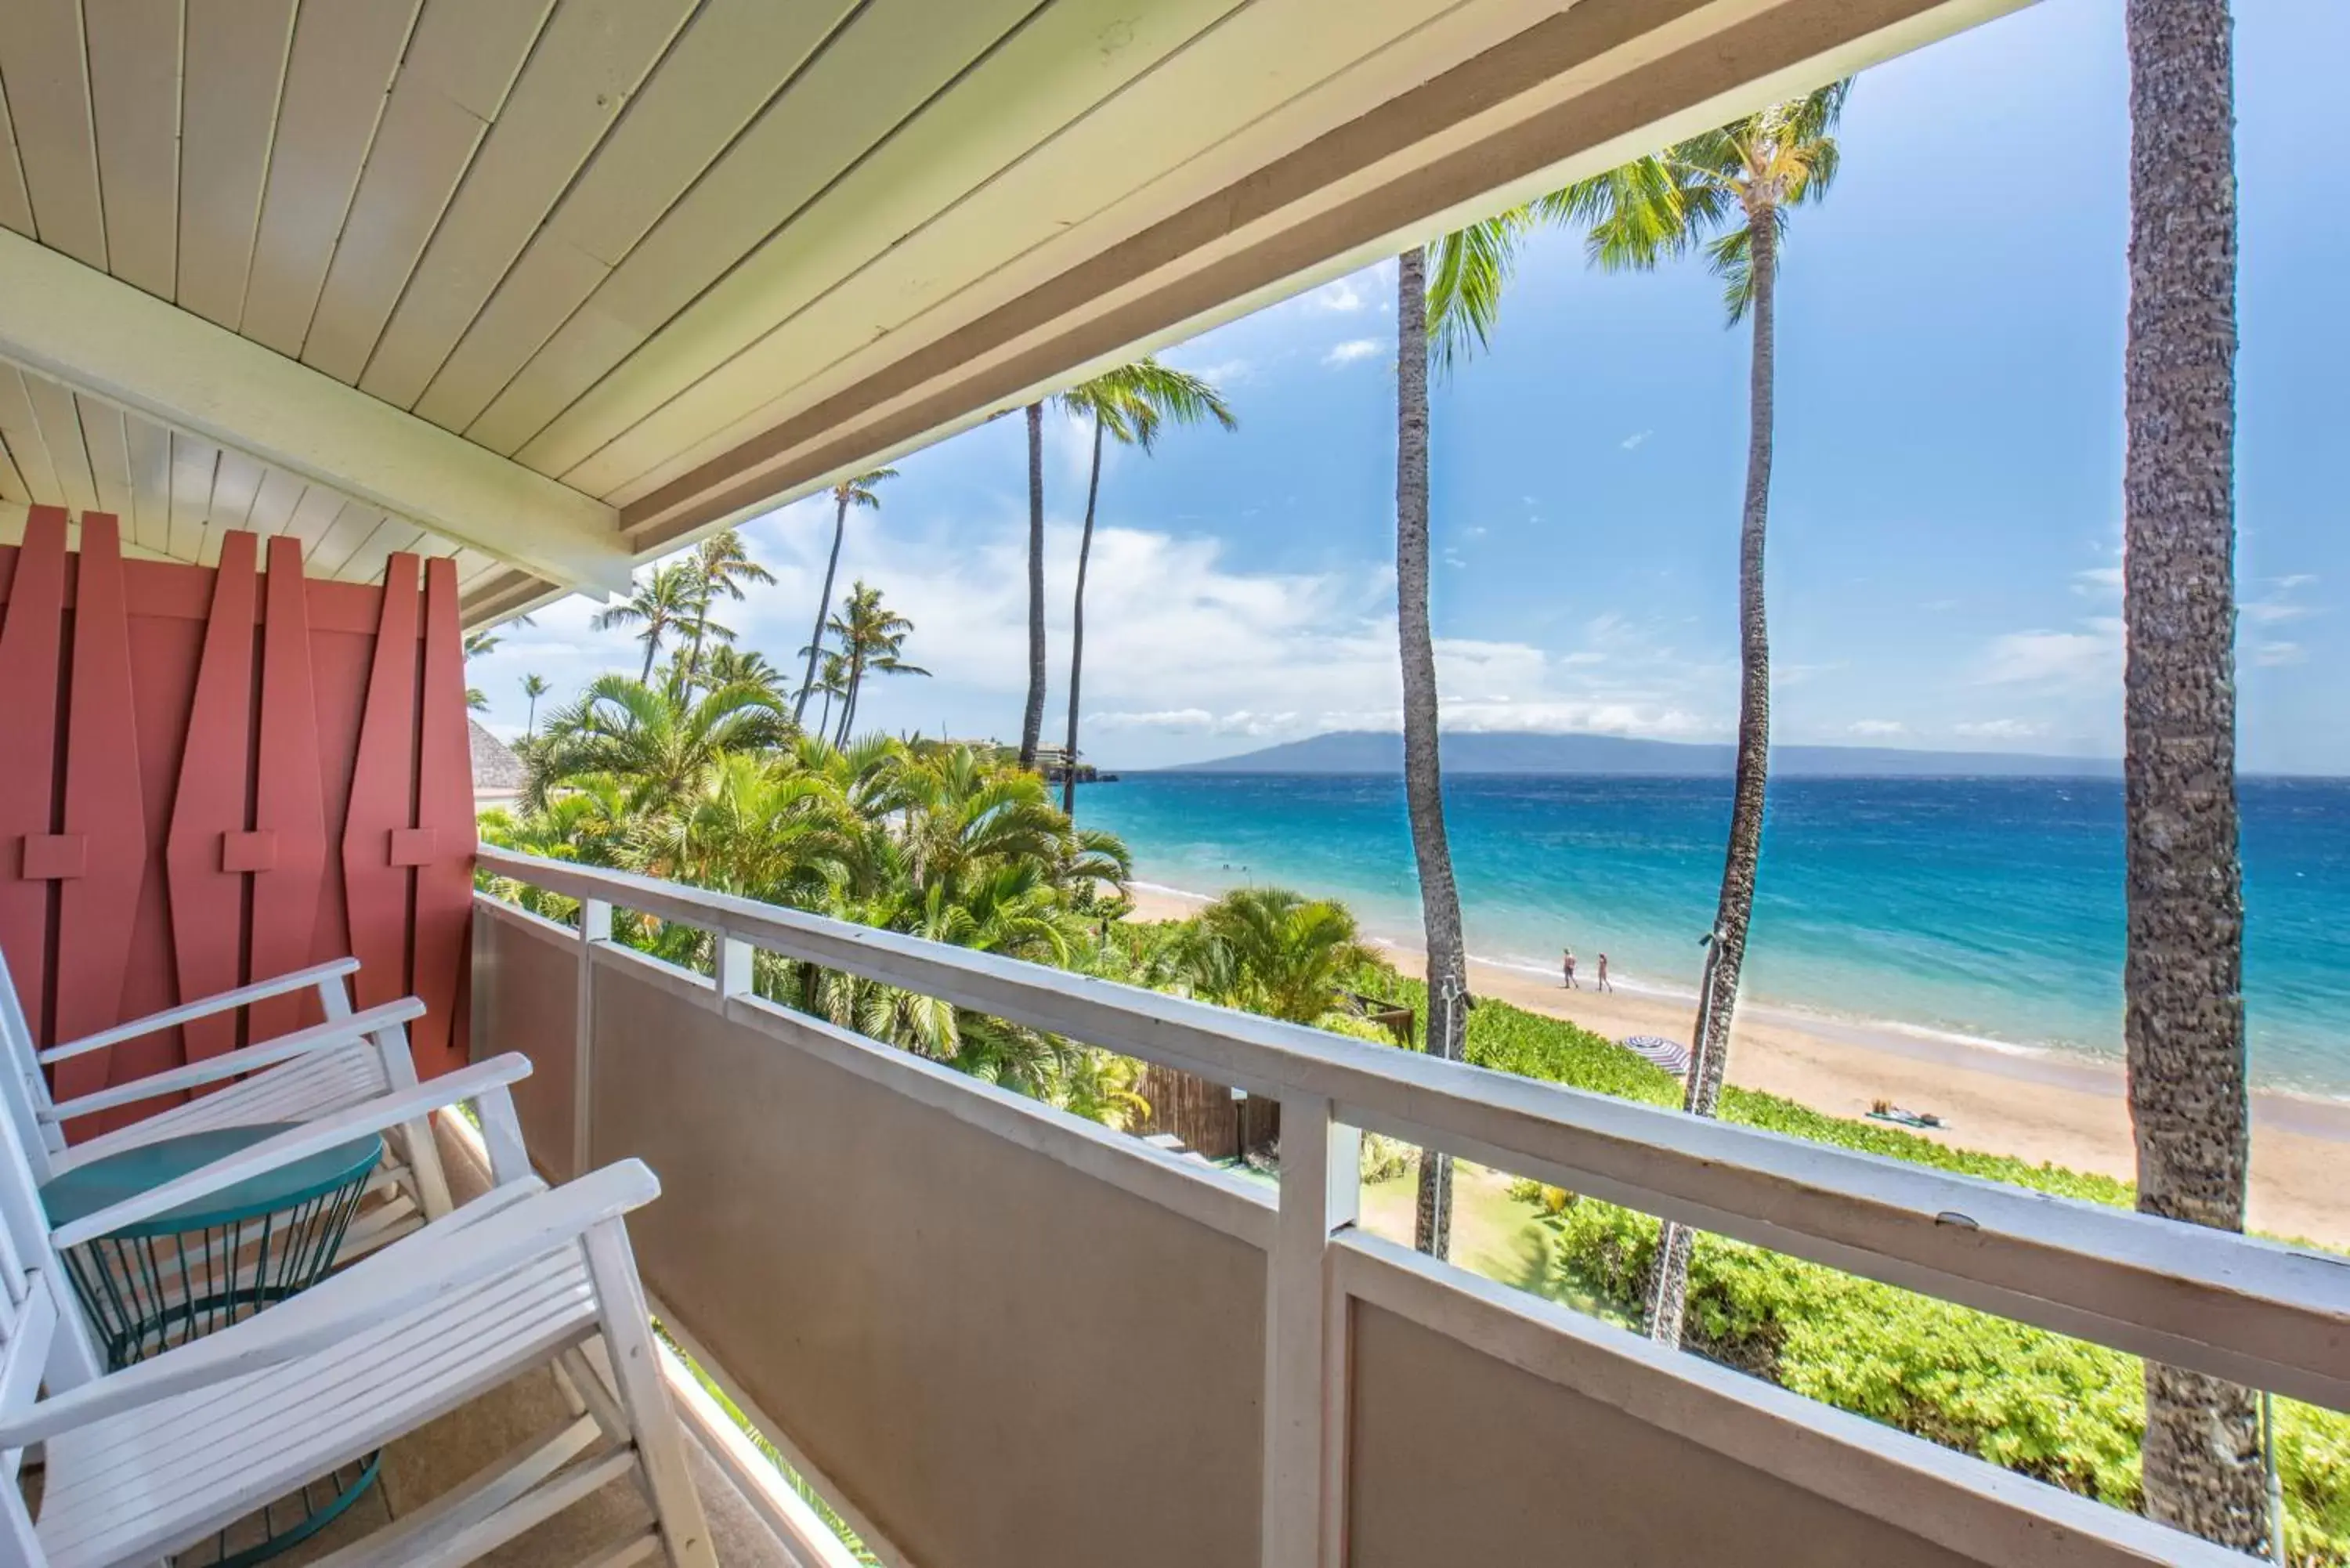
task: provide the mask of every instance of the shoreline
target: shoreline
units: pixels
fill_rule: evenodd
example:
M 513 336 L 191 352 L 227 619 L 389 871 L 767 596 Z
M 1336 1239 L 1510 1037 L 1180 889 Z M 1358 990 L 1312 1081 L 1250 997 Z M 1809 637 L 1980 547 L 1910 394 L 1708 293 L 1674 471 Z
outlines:
M 1738 1012 L 1728 1080 L 1833 1115 L 1860 1118 L 1877 1098 L 1942 1116 L 1948 1127 L 1911 1130 L 1949 1145 L 2129 1179 L 2136 1158 L 2120 1064 L 1992 1042 L 1977 1043 L 1887 1021 L 1842 1019 L 1780 1006 L 1745 1003 Z M 2256 1231 L 2350 1247 L 2350 1190 L 2340 1178 L 2350 1157 L 2350 1103 L 2269 1089 L 2252 1094 L 2253 1139 L 2249 1223 Z M 1556 978 L 1472 957 L 1470 968 L 1476 992 L 1544 1015 L 1567 1020 L 1612 1039 L 1646 1033 L 1686 1042 L 1693 1002 L 1653 987 L 1604 992 L 1565 989 Z M 1128 884 L 1137 919 L 1181 919 L 1211 898 L 1146 880 Z M 1408 943 L 1378 942 L 1399 969 L 1418 976 L 1422 955 Z

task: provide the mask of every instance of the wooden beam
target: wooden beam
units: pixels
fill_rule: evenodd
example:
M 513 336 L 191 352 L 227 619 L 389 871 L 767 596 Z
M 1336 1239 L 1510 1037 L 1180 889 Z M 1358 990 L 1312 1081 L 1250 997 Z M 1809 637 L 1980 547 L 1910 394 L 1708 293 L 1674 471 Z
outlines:
M 878 341 L 853 376 L 822 379 L 814 397 L 776 399 L 723 450 L 621 507 L 624 524 L 639 550 L 674 547 L 710 528 L 816 490 L 832 479 L 1056 389 L 1100 365 L 1180 338 L 1660 143 L 2014 9 L 2027 0 L 1584 0 L 1419 86 L 1371 105 L 1353 119 L 1090 255 L 1079 255 L 1007 302 L 958 323 L 950 309 Z
M 569 587 L 626 592 L 633 560 L 612 508 L 26 238 L 0 231 L 0 357 L 182 432 L 242 452 Z

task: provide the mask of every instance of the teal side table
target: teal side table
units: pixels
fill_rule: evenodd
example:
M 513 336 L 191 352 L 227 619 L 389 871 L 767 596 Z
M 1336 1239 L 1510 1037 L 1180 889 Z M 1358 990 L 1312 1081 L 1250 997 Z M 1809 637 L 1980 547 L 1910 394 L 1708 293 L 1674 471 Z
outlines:
M 384 1151 L 380 1137 L 370 1135 L 265 1173 L 70 1250 L 65 1266 L 110 1367 L 120 1369 L 174 1345 L 223 1329 L 313 1285 L 328 1272 Z M 43 1188 L 41 1198 L 53 1228 L 86 1216 L 281 1133 L 296 1124 L 273 1124 L 199 1132 L 123 1151 L 64 1172 Z M 242 1568 L 288 1548 L 331 1522 L 376 1480 L 380 1456 L 372 1455 L 261 1511 L 258 1541 L 232 1542 L 224 1532 L 209 1560 L 217 1568 Z

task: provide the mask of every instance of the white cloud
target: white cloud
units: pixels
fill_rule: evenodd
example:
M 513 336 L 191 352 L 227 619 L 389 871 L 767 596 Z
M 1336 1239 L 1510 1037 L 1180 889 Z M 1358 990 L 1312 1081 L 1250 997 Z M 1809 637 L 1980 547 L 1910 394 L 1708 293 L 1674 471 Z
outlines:
M 2314 574 L 2305 573 L 2295 573 L 2274 578 L 2274 587 L 2282 591 L 2289 592 L 2315 584 L 2318 579 Z
M 2118 618 L 2098 617 L 2083 623 L 2085 631 L 2032 630 L 2005 634 L 1993 639 L 1988 647 L 1980 679 L 1992 684 L 2037 684 L 2073 690 L 2119 687 L 2123 653 L 2123 623 Z
M 1858 736 L 1881 737 L 1902 735 L 1907 732 L 1907 725 L 1900 721 L 1878 720 L 1859 720 L 1847 725 L 1847 732 Z
M 1351 313 L 1360 310 L 1368 302 L 1360 274 L 1335 280 L 1309 292 L 1305 297 L 1309 306 L 1315 308 L 1339 313 Z
M 1086 665 L 1087 730 L 1106 763 L 1136 766 L 1218 754 L 1336 727 L 1397 729 L 1400 722 L 1392 565 L 1377 559 L 1320 571 L 1280 573 L 1240 569 L 1217 540 L 1123 526 L 1111 511 L 1097 526 L 1088 576 Z M 916 624 L 906 654 L 936 676 L 890 680 L 866 693 L 859 712 L 880 731 L 1007 737 L 1016 732 L 1026 668 L 1025 498 L 1009 483 L 999 494 L 949 517 L 899 501 L 850 519 L 835 593 L 862 577 Z M 1562 628 L 1547 647 L 1520 640 L 1442 638 L 1435 649 L 1448 725 L 1465 730 L 1591 731 L 1653 736 L 1720 738 L 1729 732 L 1737 684 L 1727 653 L 1688 654 L 1659 625 L 1616 615 Z M 830 505 L 812 499 L 745 525 L 745 543 L 778 580 L 723 614 L 741 641 L 795 675 L 833 534 Z M 500 726 L 517 729 L 525 717 L 517 683 L 530 670 L 554 685 L 539 720 L 604 670 L 637 671 L 641 650 L 621 632 L 594 632 L 587 624 L 595 607 L 577 598 L 556 605 L 468 672 L 493 699 Z M 1077 528 L 1065 510 L 1047 524 L 1048 644 L 1053 683 L 1046 706 L 1055 735 L 1066 711 L 1069 603 Z M 1055 507 L 1082 504 L 1075 491 L 1057 487 Z
M 1956 734 L 1971 739 L 2014 740 L 2029 738 L 2045 733 L 2045 725 L 2012 718 L 2003 718 L 1987 721 L 1959 722 L 1952 727 Z
M 1618 444 L 1621 449 L 1627 452 L 1636 451 L 1653 434 L 1653 431 L 1644 429 L 1623 439 Z
M 2254 649 L 2254 662 L 2261 667 L 2273 667 L 2302 663 L 2307 659 L 2306 649 L 2295 642 L 2276 640 L 2259 643 Z
M 1367 337 L 1342 341 L 1332 348 L 1323 356 L 1323 364 L 1335 367 L 1344 366 L 1374 357 L 1381 353 L 1385 347 L 1379 340 Z
M 2074 575 L 2073 591 L 2085 597 L 2102 597 L 2118 595 L 2123 589 L 2123 568 L 2118 565 L 2081 570 Z

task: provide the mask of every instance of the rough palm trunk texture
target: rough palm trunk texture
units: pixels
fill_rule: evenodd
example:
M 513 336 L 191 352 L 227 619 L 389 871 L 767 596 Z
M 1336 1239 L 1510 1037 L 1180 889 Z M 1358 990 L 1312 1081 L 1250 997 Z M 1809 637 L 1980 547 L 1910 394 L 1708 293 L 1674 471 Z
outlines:
M 1067 721 L 1062 802 L 1064 812 L 1073 819 L 1077 775 L 1080 691 L 1084 637 L 1084 599 L 1092 536 L 1095 524 L 1102 463 L 1104 432 L 1099 413 L 1094 418 L 1088 488 L 1074 589 Z
M 1029 671 L 1018 763 L 1022 769 L 1034 769 L 1039 746 L 1046 691 L 1046 662 L 1044 557 L 1045 546 L 1042 429 L 1043 404 L 1035 402 L 1025 409 L 1029 485 L 1028 588 Z
M 2234 774 L 2232 441 L 2236 252 L 2230 21 L 2227 0 L 2130 0 L 2126 13 L 2132 127 L 2125 520 L 2126 894 L 2126 1033 L 2141 1210 L 2230 1231 L 2242 1229 L 2249 1157 L 2241 972 L 2241 903 Z M 2269 1532 L 2255 1397 L 2248 1389 L 2149 1362 L 2143 1484 L 2148 1515 L 2239 1550 L 2261 1547 Z
M 837 495 L 836 528 L 814 627 L 811 635 L 803 685 L 795 703 L 794 720 L 796 724 L 804 719 L 805 707 L 815 683 L 830 599 L 845 532 L 845 520 L 848 504 L 846 494 Z
M 1742 516 L 1739 588 L 1741 697 L 1731 815 L 1716 914 L 1693 1034 L 1692 1060 L 1685 1090 L 1685 1108 L 1696 1116 L 1713 1116 L 1721 1096 L 1754 894 L 1764 815 L 1770 746 L 1770 654 L 1765 597 L 1765 554 L 1773 451 L 1774 366 L 1775 223 L 1768 210 L 1750 216 L 1752 274 L 1749 458 Z M 1650 1337 L 1677 1345 L 1681 1340 L 1694 1231 L 1669 1221 L 1664 1226 L 1652 1276 L 1647 1326 Z
M 1428 1052 L 1451 1060 L 1461 1057 L 1469 997 L 1461 919 L 1444 822 L 1439 749 L 1439 704 L 1429 605 L 1430 551 L 1428 356 L 1424 253 L 1418 249 L 1405 252 L 1399 264 L 1397 558 L 1405 784 L 1428 956 L 1429 1016 Z M 1429 1150 L 1420 1162 L 1414 1241 L 1419 1250 L 1439 1257 L 1448 1256 L 1452 1175 L 1451 1157 Z

